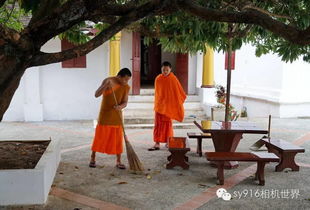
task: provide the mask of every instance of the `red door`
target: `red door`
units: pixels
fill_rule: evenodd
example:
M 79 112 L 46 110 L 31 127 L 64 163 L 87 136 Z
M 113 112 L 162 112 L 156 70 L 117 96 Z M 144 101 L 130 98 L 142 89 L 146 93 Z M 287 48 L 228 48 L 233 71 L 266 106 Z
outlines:
M 178 53 L 176 55 L 176 75 L 180 82 L 186 94 L 188 93 L 188 54 L 184 54 Z
M 133 32 L 132 35 L 132 94 L 135 95 L 139 95 L 140 93 L 140 73 L 141 47 L 141 37 L 139 33 L 135 32 Z

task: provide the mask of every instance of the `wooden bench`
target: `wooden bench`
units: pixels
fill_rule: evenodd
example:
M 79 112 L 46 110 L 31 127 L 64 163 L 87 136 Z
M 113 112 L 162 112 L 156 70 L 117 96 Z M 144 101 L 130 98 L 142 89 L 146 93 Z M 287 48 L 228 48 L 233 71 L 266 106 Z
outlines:
M 283 140 L 265 137 L 261 139 L 258 141 L 262 141 L 264 143 L 268 150 L 268 152 L 271 152 L 277 155 L 280 159 L 280 163 L 275 167 L 275 171 L 280 172 L 278 171 L 282 171 L 286 168 L 291 168 L 293 172 L 294 171 L 299 171 L 299 167 L 296 163 L 295 161 L 295 157 L 297 153 L 304 153 L 305 149 Z
M 189 149 L 186 141 L 186 137 L 170 137 L 169 140 L 168 147 L 168 151 L 172 154 L 168 156 L 167 159 L 169 161 L 167 165 L 166 163 L 166 169 L 171 169 L 175 167 L 175 166 L 179 166 L 183 168 L 184 169 L 189 169 L 188 158 L 186 155 L 187 152 L 190 151 L 190 147 Z
M 279 162 L 279 158 L 274 154 L 273 153 L 261 152 L 244 153 L 242 152 L 206 152 L 205 154 L 207 158 L 207 160 L 212 161 L 216 161 L 218 170 L 217 171 L 217 176 L 220 185 L 224 185 L 224 162 L 227 161 L 240 161 L 253 162 L 257 162 L 257 170 L 255 174 L 255 180 L 259 179 L 259 185 L 265 185 L 264 172 L 265 164 L 269 162 Z
M 209 133 L 187 133 L 188 138 L 196 138 L 197 140 L 197 148 L 196 153 L 199 154 L 200 157 L 202 157 L 202 140 L 203 138 L 207 138 L 211 139 L 211 134 Z

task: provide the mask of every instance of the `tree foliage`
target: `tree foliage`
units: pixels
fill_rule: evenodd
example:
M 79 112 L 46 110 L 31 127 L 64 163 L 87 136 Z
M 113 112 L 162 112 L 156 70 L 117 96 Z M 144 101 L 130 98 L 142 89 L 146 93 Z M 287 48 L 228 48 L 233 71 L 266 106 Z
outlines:
M 173 52 L 189 52 L 194 53 L 198 51 L 205 51 L 205 43 L 212 47 L 218 51 L 225 51 L 228 47 L 227 45 L 229 36 L 228 31 L 228 24 L 232 24 L 234 32 L 232 36 L 232 50 L 240 49 L 243 44 L 250 44 L 256 47 L 256 56 L 260 56 L 269 53 L 274 53 L 281 57 L 284 62 L 292 62 L 302 56 L 304 60 L 310 62 L 310 51 L 309 44 L 301 45 L 297 43 L 293 43 L 286 39 L 273 33 L 259 25 L 240 23 L 232 23 L 208 21 L 198 17 L 194 14 L 184 13 L 184 11 L 177 11 L 172 14 L 163 16 L 156 16 L 144 19 L 141 23 L 141 27 L 136 30 L 142 29 L 146 37 L 145 42 L 150 43 L 155 38 L 159 40 L 165 50 Z M 225 11 L 231 13 L 235 13 L 245 11 L 245 8 L 255 10 L 267 15 L 280 22 L 294 27 L 298 30 L 306 30 L 310 24 L 310 18 L 309 14 L 310 8 L 310 1 L 253 1 L 250 4 L 245 1 L 200 1 L 200 6 L 214 10 Z
M 128 26 L 132 30 L 140 31 L 145 37 L 145 43 L 149 44 L 154 39 L 158 39 L 164 50 L 172 52 L 187 52 L 194 53 L 198 51 L 205 51 L 205 43 L 219 51 L 227 49 L 228 29 L 228 24 L 233 24 L 234 30 L 232 45 L 233 50 L 239 49 L 244 43 L 248 43 L 256 47 L 256 55 L 260 56 L 267 53 L 275 53 L 281 57 L 283 61 L 291 62 L 302 56 L 305 61 L 310 61 L 310 54 L 309 44 L 301 45 L 276 34 L 258 24 L 246 23 L 235 21 L 214 21 L 206 19 L 177 5 L 178 2 L 183 3 L 187 1 L 172 1 L 174 6 L 169 13 L 159 14 L 155 16 L 147 17 L 135 24 L 134 27 Z M 261 14 L 266 15 L 274 20 L 295 28 L 300 31 L 309 28 L 310 22 L 310 1 L 287 0 L 283 1 L 272 0 L 260 1 L 231 1 L 209 0 L 211 1 L 198 0 L 195 5 L 207 9 L 232 15 L 254 11 Z M 7 0 L 0 10 L 0 17 L 1 23 L 10 28 L 20 31 L 24 28 L 25 19 L 29 18 L 29 12 L 35 20 L 51 13 L 55 9 L 61 7 L 67 0 Z M 103 19 L 94 22 L 94 24 L 88 24 L 84 20 L 74 25 L 69 29 L 59 34 L 60 39 L 65 38 L 76 44 L 82 44 L 87 42 L 93 38 L 85 30 L 91 30 L 95 27 L 101 31 L 117 20 L 117 15 L 107 21 Z M 138 1 L 122 0 L 116 0 L 115 4 L 122 5 L 131 4 L 140 5 L 149 1 L 146 0 Z M 114 1 L 102 1 L 102 3 L 109 3 Z M 49 6 L 48 10 L 42 10 L 47 7 Z

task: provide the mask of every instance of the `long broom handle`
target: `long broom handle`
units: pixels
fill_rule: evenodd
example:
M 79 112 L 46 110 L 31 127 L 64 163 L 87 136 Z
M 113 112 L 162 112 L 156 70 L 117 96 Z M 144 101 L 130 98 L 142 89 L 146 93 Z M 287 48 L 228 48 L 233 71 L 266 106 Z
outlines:
M 123 122 L 121 115 L 121 114 L 120 110 L 115 110 L 117 111 L 120 118 L 122 128 L 124 136 L 126 136 L 126 135 Z M 116 98 L 115 93 L 112 86 L 111 87 L 111 88 L 115 102 L 116 106 L 118 106 L 118 103 Z

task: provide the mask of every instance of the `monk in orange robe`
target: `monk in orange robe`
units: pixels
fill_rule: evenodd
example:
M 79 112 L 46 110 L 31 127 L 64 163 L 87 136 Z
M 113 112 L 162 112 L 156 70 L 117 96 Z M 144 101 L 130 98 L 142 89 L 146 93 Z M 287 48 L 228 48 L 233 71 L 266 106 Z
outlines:
M 125 169 L 125 166 L 121 162 L 121 154 L 123 151 L 123 143 L 122 116 L 122 109 L 126 107 L 127 105 L 129 89 L 130 89 L 128 82 L 131 77 L 131 72 L 126 68 L 122 68 L 118 73 L 116 77 L 110 77 L 105 79 L 95 93 L 95 97 L 103 96 L 99 115 L 98 119 L 98 123 L 96 127 L 95 135 L 91 149 L 92 150 L 91 159 L 89 166 L 92 167 L 96 167 L 96 152 L 105 153 L 111 155 L 116 155 L 116 167 L 120 169 Z M 117 105 L 115 101 L 114 93 L 117 101 Z
M 167 143 L 169 138 L 173 136 L 172 120 L 176 120 L 182 122 L 184 118 L 184 109 L 183 105 L 186 98 L 186 95 L 180 83 L 175 75 L 171 71 L 171 65 L 168 61 L 162 63 L 162 74 L 158 75 L 155 80 L 155 104 L 154 108 L 155 112 L 155 124 L 153 134 L 153 138 L 155 145 L 147 150 L 149 151 L 158 150 L 160 149 L 160 143 Z

